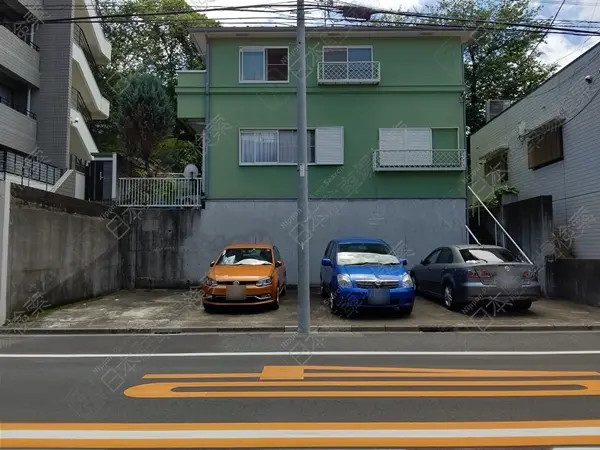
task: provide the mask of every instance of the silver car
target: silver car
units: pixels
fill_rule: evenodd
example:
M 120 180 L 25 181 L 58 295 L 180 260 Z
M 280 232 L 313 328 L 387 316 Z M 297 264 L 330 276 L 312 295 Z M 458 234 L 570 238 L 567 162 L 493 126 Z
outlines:
M 535 266 L 523 261 L 505 248 L 498 246 L 476 245 L 454 245 L 437 248 L 410 271 L 415 288 L 420 294 L 442 298 L 447 308 L 451 310 L 471 310 L 480 303 L 510 304 L 514 309 L 527 310 L 542 295 Z

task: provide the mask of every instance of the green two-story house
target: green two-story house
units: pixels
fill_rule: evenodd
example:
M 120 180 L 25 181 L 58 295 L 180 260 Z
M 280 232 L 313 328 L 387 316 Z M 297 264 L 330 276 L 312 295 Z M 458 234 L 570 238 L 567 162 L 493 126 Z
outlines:
M 471 36 L 463 31 L 367 27 L 345 28 L 307 28 L 306 56 L 307 108 L 309 167 L 311 282 L 318 283 L 320 259 L 328 242 L 335 237 L 363 236 L 384 238 L 408 258 L 411 266 L 439 245 L 466 242 L 465 129 L 462 46 Z M 206 70 L 178 72 L 178 116 L 203 137 L 203 188 L 206 201 L 200 227 L 206 242 L 215 242 L 215 251 L 202 257 L 209 263 L 227 237 L 245 236 L 245 230 L 259 230 L 280 249 L 288 267 L 288 283 L 296 282 L 297 191 L 298 179 L 296 136 L 296 43 L 295 28 L 192 28 L 191 34 L 204 59 Z

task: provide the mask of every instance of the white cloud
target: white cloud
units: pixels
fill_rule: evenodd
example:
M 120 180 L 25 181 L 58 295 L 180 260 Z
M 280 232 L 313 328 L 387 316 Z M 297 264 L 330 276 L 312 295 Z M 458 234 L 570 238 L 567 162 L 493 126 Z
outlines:
M 592 47 L 600 42 L 600 37 L 586 37 L 582 43 L 573 43 L 564 35 L 555 34 L 553 35 L 549 35 L 546 43 L 539 46 L 543 53 L 542 60 L 547 63 L 556 63 L 561 68 L 565 66 L 580 56 Z
M 549 34 L 544 44 L 540 45 L 539 49 L 543 52 L 542 61 L 549 63 L 556 63 L 562 68 L 571 62 L 600 41 L 600 37 L 593 36 L 579 37 L 562 34 Z M 557 17 L 557 21 L 564 20 L 595 21 L 596 16 L 600 14 L 600 4 L 591 2 L 590 3 L 571 5 L 564 5 Z M 546 4 L 540 13 L 545 17 L 553 17 L 559 6 L 558 4 Z M 559 25 L 564 28 L 579 28 L 577 24 Z

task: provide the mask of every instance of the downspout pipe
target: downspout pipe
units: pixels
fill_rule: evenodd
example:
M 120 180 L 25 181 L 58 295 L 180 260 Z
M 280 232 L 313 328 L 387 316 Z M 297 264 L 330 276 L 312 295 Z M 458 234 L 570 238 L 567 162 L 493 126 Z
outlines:
M 206 47 L 205 62 L 205 125 L 203 134 L 204 136 L 203 143 L 202 166 L 202 189 L 205 199 L 208 195 L 207 188 L 207 178 L 208 172 L 206 168 L 208 161 L 210 142 L 209 136 L 207 136 L 207 130 L 209 129 L 210 119 L 210 52 L 210 45 L 207 37 L 205 33 L 207 41 Z

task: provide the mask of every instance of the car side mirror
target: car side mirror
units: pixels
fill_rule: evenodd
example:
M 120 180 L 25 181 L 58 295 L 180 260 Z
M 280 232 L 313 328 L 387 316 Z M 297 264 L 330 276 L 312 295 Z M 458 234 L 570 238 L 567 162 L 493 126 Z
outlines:
M 282 262 L 283 261 L 276 261 L 275 266 L 276 267 L 281 267 L 283 265 Z
M 406 266 L 408 264 L 407 259 L 402 258 L 401 260 L 401 264 L 404 266 Z
M 328 258 L 323 258 L 322 261 L 322 266 L 330 266 L 328 267 L 332 266 L 332 263 L 330 259 Z
M 420 263 L 422 264 L 420 265 L 427 265 L 427 263 L 425 259 L 422 259 Z
M 210 264 L 211 267 L 215 265 L 216 261 L 211 261 Z

